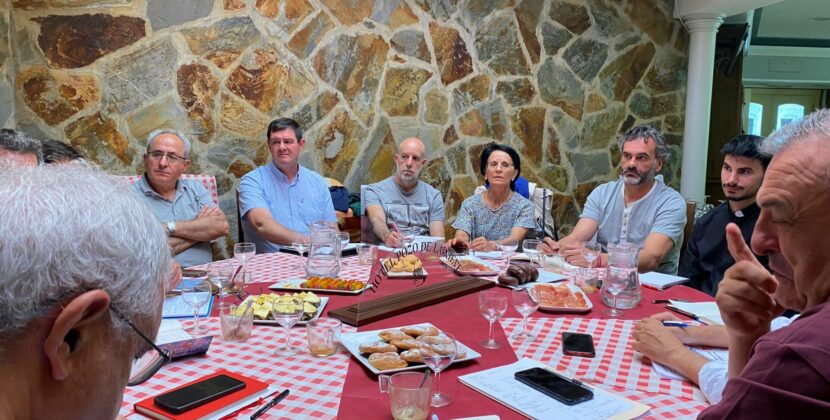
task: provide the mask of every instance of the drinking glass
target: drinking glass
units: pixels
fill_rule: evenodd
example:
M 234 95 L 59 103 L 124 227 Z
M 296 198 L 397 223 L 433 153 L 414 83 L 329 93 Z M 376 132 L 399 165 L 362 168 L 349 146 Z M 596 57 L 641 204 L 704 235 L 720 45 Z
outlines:
M 224 306 L 224 302 L 227 295 L 227 289 L 231 288 L 230 279 L 233 272 L 232 266 L 226 262 L 216 262 L 210 264 L 208 268 L 208 279 L 219 291 L 219 300 L 220 312 Z
M 495 291 L 481 291 L 478 297 L 479 309 L 481 313 L 489 322 L 489 330 L 488 339 L 480 343 L 484 348 L 493 349 L 501 348 L 503 344 L 497 342 L 493 336 L 493 326 L 494 322 L 505 314 L 507 307 L 507 297 Z
M 419 350 L 424 363 L 428 367 L 435 373 L 433 383 L 433 393 L 430 403 L 431 407 L 442 407 L 452 403 L 452 397 L 445 393 L 440 393 L 440 372 L 450 365 L 454 361 L 457 348 L 457 344 L 454 336 L 448 333 L 443 333 L 438 336 L 424 337 L 423 338 L 430 341 L 419 341 Z M 436 339 L 441 339 L 438 343 Z
M 303 301 L 295 298 L 288 302 L 278 304 L 272 311 L 272 315 L 275 321 L 284 328 L 285 334 L 285 344 L 275 350 L 275 356 L 291 356 L 298 353 L 299 349 L 291 346 L 291 329 L 303 316 Z
M 337 235 L 340 242 L 340 245 L 339 252 L 342 259 L 342 254 L 350 242 L 350 234 L 347 232 L 338 232 Z
M 401 227 L 398 231 L 401 238 L 402 246 L 404 248 L 408 248 L 414 241 L 416 234 L 416 230 L 411 227 Z
M 293 269 L 304 270 L 306 264 L 303 260 L 303 256 L 307 248 L 309 243 L 309 239 L 307 236 L 303 236 L 301 239 L 292 242 L 292 246 L 298 253 L 301 258 L 299 263 Z
M 617 297 L 627 286 L 629 277 L 627 272 L 620 270 L 619 275 L 615 275 L 615 273 L 608 273 L 603 281 L 603 286 L 612 297 L 612 306 L 606 313 L 611 317 L 616 317 L 620 315 L 620 313 L 617 309 Z
M 256 252 L 256 248 L 254 243 L 246 242 L 241 242 L 234 245 L 234 256 L 239 259 L 242 266 L 242 273 L 247 273 L 247 262 L 252 259 Z
M 588 263 L 589 269 L 594 267 L 594 263 L 598 258 L 601 252 L 601 246 L 596 242 L 591 241 L 582 243 L 581 252 L 584 258 Z
M 522 247 L 523 251 L 529 258 L 532 263 L 539 263 L 539 252 L 538 248 L 540 241 L 536 239 L 525 239 L 522 243 Z
M 514 289 L 512 292 L 512 299 L 514 308 L 522 315 L 523 322 L 521 332 L 517 332 L 512 335 L 512 338 L 521 341 L 533 341 L 535 336 L 527 332 L 527 317 L 538 309 L 539 305 L 539 291 L 535 288 L 526 288 L 522 289 Z
M 201 335 L 207 332 L 207 328 L 201 325 L 198 316 L 200 309 L 206 305 L 211 297 L 210 283 L 203 282 L 191 288 L 182 289 L 182 294 L 181 294 L 183 301 L 193 308 L 194 312 L 194 325 L 188 330 L 194 335 Z
M 511 255 L 518 247 L 518 241 L 507 237 L 497 241 L 498 249 L 501 251 L 506 260 L 505 273 L 510 264 L 510 259 Z

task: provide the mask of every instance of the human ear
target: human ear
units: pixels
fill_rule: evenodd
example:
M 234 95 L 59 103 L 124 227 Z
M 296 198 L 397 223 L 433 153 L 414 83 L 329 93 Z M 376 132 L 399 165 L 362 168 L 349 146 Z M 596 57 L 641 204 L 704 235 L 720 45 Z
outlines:
M 102 321 L 106 319 L 103 315 L 107 312 L 110 304 L 110 297 L 104 290 L 97 289 L 80 294 L 64 305 L 49 328 L 43 344 L 43 350 L 51 369 L 53 379 L 58 381 L 65 380 L 73 371 L 77 362 L 79 351 L 84 350 L 95 328 L 99 328 Z

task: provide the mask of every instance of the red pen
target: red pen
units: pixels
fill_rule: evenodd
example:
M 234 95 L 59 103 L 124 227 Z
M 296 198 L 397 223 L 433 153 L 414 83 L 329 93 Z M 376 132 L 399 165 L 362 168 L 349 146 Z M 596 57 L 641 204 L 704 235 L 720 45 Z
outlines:
M 228 414 L 220 418 L 219 420 L 229 420 L 234 419 L 243 411 L 250 408 L 258 406 L 265 402 L 265 400 L 277 394 L 279 391 L 275 391 L 270 394 L 259 398 L 251 403 L 239 408 L 231 413 Z

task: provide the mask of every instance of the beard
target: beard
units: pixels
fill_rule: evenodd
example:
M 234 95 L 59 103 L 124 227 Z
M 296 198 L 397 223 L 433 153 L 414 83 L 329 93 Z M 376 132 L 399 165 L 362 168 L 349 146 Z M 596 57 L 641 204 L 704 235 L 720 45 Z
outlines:
M 722 184 L 722 188 L 724 188 L 724 195 L 726 200 L 733 201 L 742 201 L 747 199 L 752 198 L 756 195 L 757 189 L 753 191 L 749 191 L 745 188 L 741 188 L 737 193 L 731 193 L 733 194 L 726 193 L 725 189 L 727 186 L 727 184 Z M 739 187 L 730 185 L 728 187 L 737 189 Z
M 635 168 L 628 168 L 623 171 L 623 179 L 625 184 L 632 185 L 638 185 L 643 184 L 650 181 L 655 178 L 656 174 L 656 169 L 657 168 L 653 167 L 646 172 L 642 172 Z

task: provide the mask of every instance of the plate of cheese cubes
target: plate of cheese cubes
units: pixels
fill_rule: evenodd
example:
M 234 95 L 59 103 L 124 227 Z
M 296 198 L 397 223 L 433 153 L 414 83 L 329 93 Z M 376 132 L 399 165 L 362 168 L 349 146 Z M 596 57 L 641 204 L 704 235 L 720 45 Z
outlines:
M 298 293 L 286 293 L 282 295 L 275 293 L 248 296 L 238 307 L 240 311 L 244 311 L 249 301 L 253 300 L 251 308 L 253 312 L 253 322 L 256 324 L 267 324 L 280 325 L 273 319 L 273 313 L 286 312 L 293 312 L 297 299 L 302 300 L 303 309 L 304 313 L 297 325 L 302 325 L 309 321 L 317 318 L 323 311 L 329 298 L 327 297 L 320 297 L 312 292 L 300 292 Z

